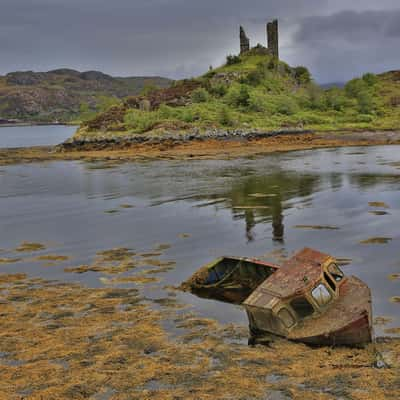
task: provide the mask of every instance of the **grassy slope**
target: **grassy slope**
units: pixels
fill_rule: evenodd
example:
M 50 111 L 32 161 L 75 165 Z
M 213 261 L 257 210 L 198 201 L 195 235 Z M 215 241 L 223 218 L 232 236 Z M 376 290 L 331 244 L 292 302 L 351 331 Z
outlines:
M 343 89 L 335 88 L 326 90 L 307 80 L 307 72 L 296 76 L 296 70 L 281 62 L 277 66 L 268 55 L 254 53 L 245 56 L 241 56 L 237 63 L 220 67 L 190 82 L 198 84 L 199 88 L 189 90 L 182 104 L 178 106 L 171 101 L 152 107 L 152 111 L 141 111 L 137 109 L 137 102 L 127 102 L 118 109 L 114 107 L 112 111 L 98 116 L 95 124 L 85 124 L 77 135 L 96 135 L 98 131 L 128 134 L 148 132 L 160 133 L 173 130 L 186 131 L 198 127 L 200 131 L 208 129 L 253 129 L 264 131 L 286 128 L 299 128 L 321 130 L 319 131 L 352 129 L 361 130 L 398 129 L 400 122 L 400 73 L 396 72 L 376 76 L 369 73 L 362 78 L 351 81 Z M 176 82 L 177 87 L 185 87 L 188 81 Z M 113 113 L 119 117 L 114 118 Z

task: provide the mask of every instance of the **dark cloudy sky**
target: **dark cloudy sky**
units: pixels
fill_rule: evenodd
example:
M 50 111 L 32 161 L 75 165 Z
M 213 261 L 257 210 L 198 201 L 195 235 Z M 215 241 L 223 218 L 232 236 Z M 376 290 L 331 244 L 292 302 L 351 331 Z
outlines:
M 342 81 L 368 71 L 379 72 L 391 69 L 400 69 L 400 0 L 168 0 L 0 0 L 0 74 L 18 70 L 45 70 L 66 67 L 82 70 L 96 69 L 114 75 L 159 75 L 177 78 L 194 76 L 205 71 L 209 65 L 217 66 L 223 62 L 226 54 L 238 52 L 238 27 L 241 23 L 246 29 L 254 45 L 258 42 L 265 43 L 265 21 L 275 17 L 280 18 L 281 58 L 293 65 L 307 65 L 318 82 Z

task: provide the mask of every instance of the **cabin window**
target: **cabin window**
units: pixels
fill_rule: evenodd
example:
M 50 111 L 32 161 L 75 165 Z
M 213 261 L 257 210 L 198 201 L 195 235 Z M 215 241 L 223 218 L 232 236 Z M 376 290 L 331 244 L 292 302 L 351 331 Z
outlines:
M 336 286 L 334 281 L 332 279 L 330 275 L 325 272 L 324 273 L 324 277 L 327 282 L 333 291 L 337 290 L 336 289 Z
M 313 307 L 308 300 L 304 297 L 300 297 L 293 300 L 290 304 L 293 309 L 299 317 L 300 318 L 304 318 L 313 314 L 314 313 L 314 309 Z
M 322 283 L 315 287 L 312 291 L 312 296 L 319 306 L 324 306 L 330 302 L 332 297 L 329 291 L 326 286 Z
M 328 271 L 335 281 L 338 282 L 342 280 L 344 276 L 343 272 L 340 269 L 336 264 L 330 264 L 328 268 Z
M 295 320 L 291 313 L 290 313 L 288 309 L 284 308 L 282 308 L 277 314 L 279 319 L 283 322 L 287 329 L 288 328 L 292 327 L 295 323 Z

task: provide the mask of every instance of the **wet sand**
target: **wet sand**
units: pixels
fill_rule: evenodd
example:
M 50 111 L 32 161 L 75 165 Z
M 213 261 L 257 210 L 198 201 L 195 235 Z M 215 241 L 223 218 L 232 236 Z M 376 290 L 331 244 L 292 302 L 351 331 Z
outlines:
M 367 146 L 400 144 L 400 132 L 386 131 L 388 132 L 355 132 L 351 133 L 331 132 L 307 134 L 292 134 L 252 140 L 195 140 L 184 142 L 168 141 L 151 144 L 137 144 L 126 147 L 122 144 L 115 146 L 110 146 L 101 150 L 94 150 L 87 146 L 81 150 L 63 151 L 56 151 L 55 147 L 47 146 L 7 149 L 0 149 L 0 165 L 59 160 L 86 160 L 90 161 L 101 160 L 119 161 L 165 159 L 226 159 L 298 150 L 336 147 Z

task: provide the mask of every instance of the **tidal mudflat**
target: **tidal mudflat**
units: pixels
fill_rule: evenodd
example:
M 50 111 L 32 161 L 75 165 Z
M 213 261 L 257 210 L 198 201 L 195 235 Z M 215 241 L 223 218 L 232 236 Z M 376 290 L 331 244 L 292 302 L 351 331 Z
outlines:
M 1 399 L 80 398 L 110 399 L 397 399 L 400 390 L 399 287 L 400 260 L 398 256 L 400 200 L 399 146 L 304 151 L 230 160 L 156 161 L 137 163 L 114 163 L 103 168 L 104 162 L 65 161 L 4 166 L 0 175 L 0 304 L 0 363 Z M 277 340 L 266 346 L 248 347 L 247 316 L 242 308 L 197 298 L 176 288 L 200 266 L 220 255 L 254 256 L 278 262 L 303 246 L 314 247 L 342 259 L 344 273 L 357 275 L 371 287 L 378 342 L 364 349 L 318 348 Z M 375 368 L 380 359 L 390 368 Z

